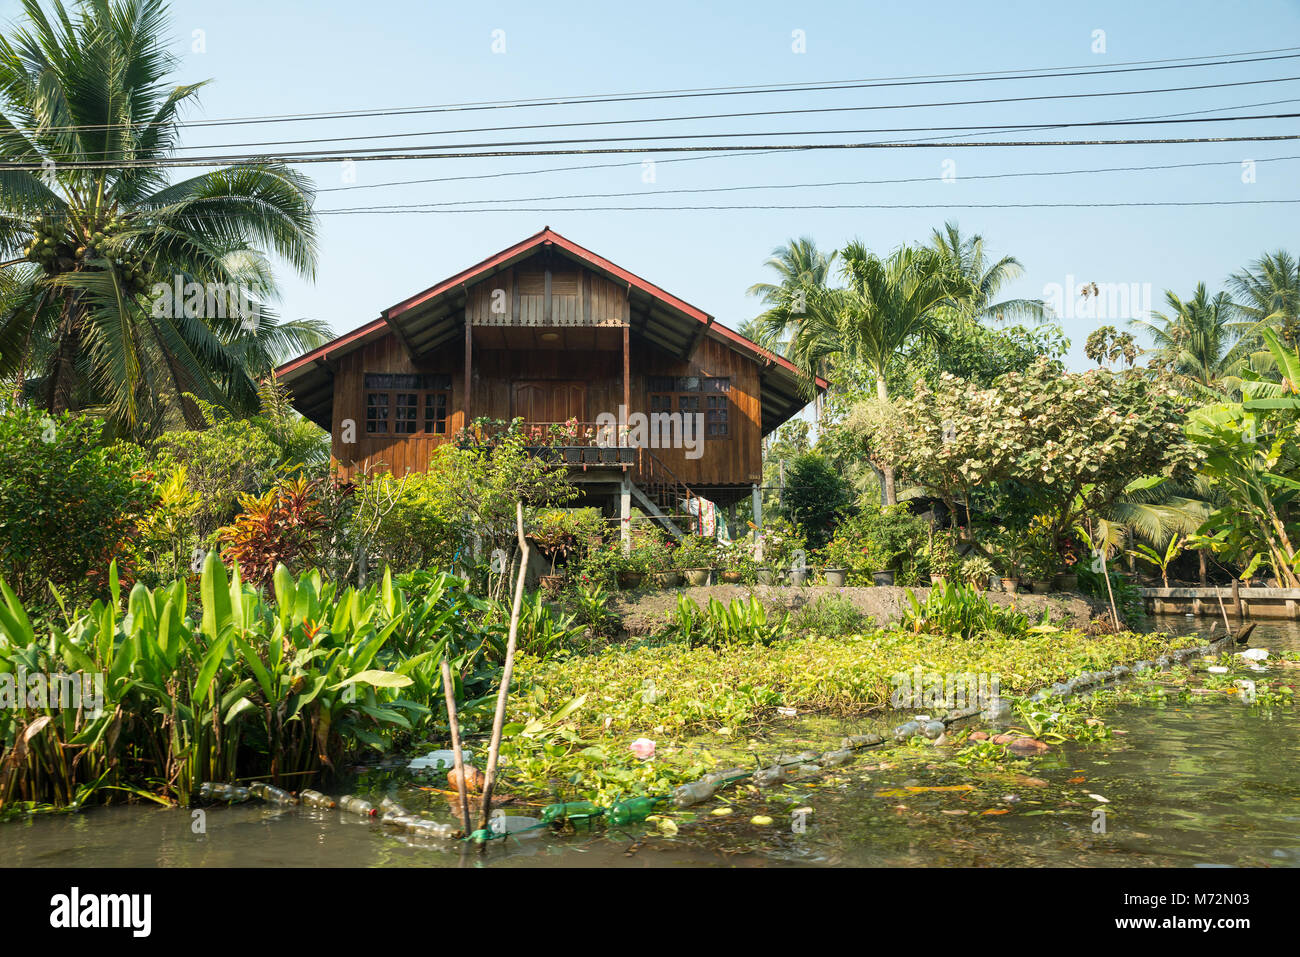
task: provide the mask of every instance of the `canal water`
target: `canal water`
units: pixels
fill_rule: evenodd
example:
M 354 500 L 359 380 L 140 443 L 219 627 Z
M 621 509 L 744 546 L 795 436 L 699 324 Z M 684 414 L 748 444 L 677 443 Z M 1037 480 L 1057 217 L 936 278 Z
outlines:
M 674 813 L 669 824 L 561 833 L 491 844 L 483 854 L 463 845 L 412 841 L 350 814 L 297 807 L 283 810 L 252 804 L 207 809 L 201 829 L 186 810 L 131 806 L 91 809 L 77 814 L 43 815 L 0 825 L 0 861 L 7 866 L 505 866 L 1064 866 L 1300 867 L 1300 714 L 1292 703 L 1269 708 L 1245 704 L 1220 681 L 1186 680 L 1186 673 L 1159 677 L 1163 696 L 1149 687 L 1141 700 L 1102 705 L 1097 712 L 1114 736 L 1092 743 L 1065 742 L 1034 758 L 971 762 L 958 748 L 945 746 L 862 753 L 855 764 L 777 789 L 729 791 L 690 814 Z M 1227 677 L 1300 684 L 1300 630 L 1293 624 L 1259 623 L 1250 645 L 1271 651 L 1260 672 L 1238 659 Z M 793 721 L 747 744 L 760 754 L 835 746 L 843 734 L 879 729 L 878 723 L 814 719 Z M 445 795 L 407 788 L 399 795 L 408 806 L 447 814 Z M 1192 631 L 1191 618 L 1158 622 L 1165 630 Z

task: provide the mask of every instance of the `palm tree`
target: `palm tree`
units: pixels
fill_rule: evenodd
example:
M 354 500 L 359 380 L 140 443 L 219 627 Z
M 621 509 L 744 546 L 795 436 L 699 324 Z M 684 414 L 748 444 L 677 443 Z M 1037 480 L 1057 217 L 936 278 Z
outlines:
M 979 234 L 963 237 L 957 224 L 949 221 L 943 228 L 932 230 L 931 247 L 955 270 L 965 277 L 974 291 L 969 298 L 949 305 L 965 318 L 978 321 L 996 321 L 1029 320 L 1038 323 L 1048 318 L 1045 304 L 1042 300 L 1014 299 L 996 301 L 1000 290 L 1023 274 L 1023 265 L 1013 256 L 1004 256 L 993 262 L 987 254 L 983 237 Z
M 758 316 L 742 324 L 741 332 L 763 347 L 782 355 L 789 355 L 791 337 L 813 310 L 824 308 L 828 300 L 829 281 L 837 253 L 824 254 L 818 249 L 814 240 L 808 237 L 801 237 L 776 248 L 764 264 L 776 273 L 777 283 L 759 282 L 748 288 L 747 295 L 758 297 L 767 308 Z M 822 394 L 814 390 L 813 396 L 817 421 L 822 419 Z M 825 376 L 829 369 L 824 365 L 816 371 Z
M 324 342 L 329 330 L 318 321 L 281 322 L 265 306 L 276 294 L 267 254 L 275 254 L 304 276 L 314 275 L 316 251 L 312 193 L 304 176 L 280 164 L 238 165 L 170 183 L 159 163 L 171 155 L 178 133 L 179 110 L 194 98 L 203 84 L 169 86 L 164 79 L 176 65 L 161 39 L 167 9 L 162 0 L 81 0 L 73 12 L 56 0 L 48 17 L 37 0 L 22 0 L 27 22 L 0 41 L 0 266 L 7 280 L 0 288 L 0 375 L 14 382 L 16 391 L 50 411 L 100 411 L 117 433 L 138 434 L 183 422 L 201 428 L 203 419 L 190 395 L 239 412 L 257 408 L 256 380 L 283 356 Z
M 1283 249 L 1264 255 L 1245 269 L 1228 277 L 1228 285 L 1237 298 L 1238 305 L 1243 315 L 1256 323 L 1263 324 L 1277 329 L 1286 344 L 1296 346 L 1300 335 L 1300 265 L 1292 255 Z
M 927 247 L 901 247 L 883 259 L 870 251 L 857 240 L 841 251 L 842 273 L 848 288 L 826 292 L 794 332 L 789 352 L 810 382 L 813 372 L 836 356 L 859 361 L 875 380 L 878 401 L 888 403 L 887 372 L 891 363 L 910 341 L 933 333 L 936 311 L 947 303 L 962 302 L 974 292 L 967 278 L 954 271 L 941 255 Z M 897 503 L 893 469 L 884 467 L 882 483 L 886 504 Z
M 1159 355 L 1188 391 L 1203 398 L 1214 398 L 1222 389 L 1235 390 L 1241 384 L 1237 374 L 1249 359 L 1249 337 L 1242 336 L 1243 324 L 1238 318 L 1240 310 L 1227 293 L 1221 291 L 1211 298 L 1204 283 L 1199 283 L 1191 299 L 1185 300 L 1166 289 L 1167 312 L 1152 312 L 1150 320 L 1132 319 L 1130 324 L 1146 331 L 1153 339 Z

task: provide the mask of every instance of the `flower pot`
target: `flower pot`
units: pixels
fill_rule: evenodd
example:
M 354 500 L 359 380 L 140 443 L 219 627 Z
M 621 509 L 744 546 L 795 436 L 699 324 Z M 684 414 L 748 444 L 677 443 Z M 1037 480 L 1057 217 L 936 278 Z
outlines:
M 544 575 L 539 577 L 539 583 L 544 592 L 553 596 L 559 594 L 563 587 L 565 576 L 551 574 L 553 575 Z
M 709 584 L 712 571 L 710 568 L 686 568 L 683 572 L 689 585 L 696 586 L 704 586 Z
M 848 569 L 835 569 L 827 568 L 822 571 L 827 584 L 833 587 L 842 587 L 846 584 Z
M 725 583 L 735 584 L 740 582 L 742 578 L 741 572 L 737 570 L 726 570 L 721 573 L 721 580 Z
M 563 451 L 565 461 L 567 464 L 576 465 L 581 463 L 582 451 L 581 447 L 566 447 Z
M 653 578 L 656 584 L 662 588 L 673 588 L 679 586 L 682 581 L 682 572 L 675 570 L 654 573 Z
M 619 587 L 625 590 L 639 588 L 644 578 L 644 573 L 637 571 L 620 570 L 617 574 L 617 578 Z
M 1057 590 L 1062 591 L 1076 591 L 1078 587 L 1078 577 L 1076 573 L 1063 573 L 1056 576 L 1054 583 Z
M 1051 590 L 1051 582 L 1047 581 L 1033 581 L 1031 584 L 1031 592 L 1034 594 L 1048 594 Z
M 1018 590 L 1019 586 L 1019 578 L 1003 578 L 1000 580 L 1004 592 L 1011 594 L 1015 594 Z
M 806 569 L 790 569 L 789 574 L 790 585 L 801 586 L 806 583 L 808 574 Z
M 877 571 L 872 573 L 875 585 L 882 586 L 890 586 L 894 584 L 895 578 L 895 574 L 893 570 L 886 570 L 882 571 Z
M 765 567 L 761 567 L 756 570 L 756 579 L 759 584 L 764 585 L 772 585 L 775 579 L 775 573 L 773 569 Z

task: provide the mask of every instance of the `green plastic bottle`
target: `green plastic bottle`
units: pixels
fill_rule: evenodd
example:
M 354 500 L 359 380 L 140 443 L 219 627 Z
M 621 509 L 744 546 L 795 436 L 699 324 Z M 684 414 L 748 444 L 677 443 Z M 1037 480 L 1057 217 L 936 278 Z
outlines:
M 573 819 L 586 819 L 600 814 L 602 809 L 590 801 L 576 801 L 549 805 L 542 810 L 540 820 L 544 823 L 550 824 Z
M 611 825 L 617 826 L 642 821 L 653 812 L 656 806 L 663 801 L 664 797 L 638 797 L 618 802 L 610 806 L 606 814 Z

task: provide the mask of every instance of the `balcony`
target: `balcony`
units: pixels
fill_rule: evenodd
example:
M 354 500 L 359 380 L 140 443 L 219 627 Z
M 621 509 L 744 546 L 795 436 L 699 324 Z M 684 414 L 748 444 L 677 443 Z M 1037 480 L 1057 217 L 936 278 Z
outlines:
M 517 435 L 521 438 L 526 452 L 543 460 L 581 469 L 593 467 L 627 469 L 636 465 L 637 449 L 626 444 L 626 436 L 614 425 L 570 420 L 563 422 L 525 422 L 521 418 L 510 422 L 495 420 L 475 420 L 468 429 L 462 429 L 455 439 L 462 448 L 493 448 L 508 436 Z

